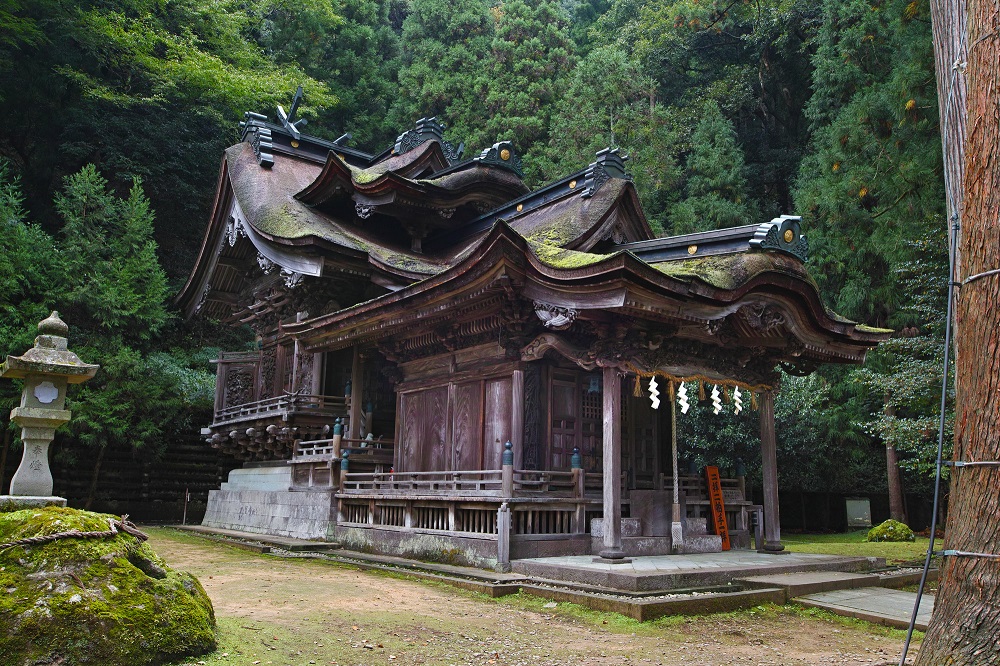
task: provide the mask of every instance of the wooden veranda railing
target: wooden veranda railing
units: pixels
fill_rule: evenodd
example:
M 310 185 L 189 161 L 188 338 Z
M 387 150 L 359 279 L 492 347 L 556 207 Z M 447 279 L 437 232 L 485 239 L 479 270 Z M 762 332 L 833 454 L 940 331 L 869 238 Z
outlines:
M 462 470 L 460 471 L 347 473 L 341 493 L 357 495 L 466 497 L 503 497 L 503 470 Z M 569 471 L 551 471 L 515 470 L 513 476 L 513 497 L 568 499 L 599 495 L 601 487 L 601 475 Z M 583 482 L 577 482 L 577 474 L 582 474 Z M 349 457 L 354 460 L 353 451 Z
M 252 402 L 224 407 L 216 410 L 212 425 L 216 426 L 231 422 L 264 417 L 274 414 L 281 414 L 293 412 L 306 412 L 320 416 L 329 417 L 346 416 L 349 404 L 348 399 L 342 396 L 307 395 L 291 393 Z

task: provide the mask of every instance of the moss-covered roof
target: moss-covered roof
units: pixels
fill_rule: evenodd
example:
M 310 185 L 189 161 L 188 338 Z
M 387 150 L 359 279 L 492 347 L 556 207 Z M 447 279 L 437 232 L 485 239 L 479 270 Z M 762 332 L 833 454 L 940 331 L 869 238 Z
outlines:
M 278 159 L 270 170 L 259 167 L 252 149 L 247 143 L 240 143 L 228 149 L 226 153 L 231 183 L 237 200 L 247 220 L 253 227 L 267 236 L 289 240 L 313 237 L 347 249 L 366 253 L 382 264 L 409 272 L 430 275 L 440 272 L 448 265 L 426 256 L 402 250 L 391 249 L 367 237 L 361 230 L 333 219 L 295 199 L 294 195 L 314 180 L 321 170 L 320 166 L 313 163 L 291 159 Z
M 573 269 L 593 265 L 607 259 L 610 255 L 583 252 L 565 249 L 553 244 L 528 239 L 529 246 L 537 258 L 544 264 L 551 267 L 561 269 Z
M 741 252 L 650 264 L 653 268 L 673 278 L 684 280 L 696 279 L 718 289 L 733 290 L 748 282 L 764 272 L 777 272 L 786 274 L 807 282 L 816 289 L 817 286 L 800 261 L 781 253 L 771 252 Z
M 874 327 L 862 324 L 858 324 L 855 329 L 864 333 L 889 334 L 896 332 L 892 329 L 888 329 L 884 328 Z
M 537 242 L 562 247 L 570 246 L 597 226 L 608 213 L 629 184 L 627 180 L 611 179 L 606 183 L 591 197 L 581 197 L 582 186 L 579 184 L 571 190 L 567 188 L 569 195 L 558 199 L 548 205 L 544 205 L 511 218 L 508 222 L 512 228 L 527 239 Z

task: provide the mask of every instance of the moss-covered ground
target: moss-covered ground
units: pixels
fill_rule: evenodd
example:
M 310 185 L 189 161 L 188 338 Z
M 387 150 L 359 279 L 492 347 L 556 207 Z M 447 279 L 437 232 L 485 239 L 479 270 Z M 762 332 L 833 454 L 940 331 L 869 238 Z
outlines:
M 322 560 L 261 555 L 166 528 L 149 529 L 154 545 L 170 564 L 198 574 L 213 601 L 219 620 L 217 650 L 196 660 L 178 661 L 174 664 L 258 664 L 274 666 L 404 664 L 596 665 L 647 664 L 800 666 L 817 664 L 872 665 L 897 663 L 904 633 L 795 606 L 760 606 L 740 612 L 693 617 L 675 616 L 641 624 L 618 614 L 604 613 L 526 595 L 492 599 L 442 585 L 411 580 L 401 576 L 361 571 Z
M 184 655 L 203 654 L 215 647 L 213 610 L 207 594 L 194 576 L 170 569 L 151 546 L 127 533 L 109 537 L 61 539 L 44 543 L 13 546 L 0 551 L 0 663 L 9 666 L 67 665 L 136 666 L 161 663 Z M 51 507 L 0 513 L 0 543 L 76 530 L 83 532 L 108 531 L 111 516 L 65 508 Z
M 849 556 L 884 557 L 888 563 L 893 565 L 918 563 L 922 566 L 926 553 L 929 539 L 917 536 L 914 542 L 866 542 L 867 531 L 855 531 L 854 532 L 827 534 L 798 534 L 782 533 L 782 541 L 786 548 L 793 552 L 814 553 Z M 942 548 L 942 539 L 937 539 L 935 545 L 935 550 Z

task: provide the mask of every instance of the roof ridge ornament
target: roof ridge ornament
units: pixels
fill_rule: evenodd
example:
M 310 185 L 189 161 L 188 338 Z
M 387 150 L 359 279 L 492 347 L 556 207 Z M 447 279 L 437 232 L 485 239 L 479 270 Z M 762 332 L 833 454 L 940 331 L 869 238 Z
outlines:
M 436 117 L 420 118 L 416 123 L 415 129 L 408 130 L 397 137 L 392 151 L 393 155 L 402 155 L 418 147 L 428 140 L 433 140 L 438 142 L 446 159 L 450 164 L 454 164 L 461 160 L 464 150 L 464 142 L 460 143 L 457 148 L 443 138 L 443 132 L 446 127 L 443 123 L 438 122 Z
M 292 136 L 294 140 L 298 141 L 301 137 L 300 127 L 304 126 L 308 123 L 307 119 L 303 118 L 296 121 L 295 117 L 303 96 L 303 87 L 299 85 L 293 97 L 292 103 L 288 113 L 286 113 L 281 105 L 277 105 L 277 116 L 282 125 Z
M 758 227 L 749 243 L 751 248 L 759 250 L 776 250 L 790 254 L 805 262 L 808 257 L 808 243 L 805 236 L 801 234 L 800 224 L 801 216 L 782 215 L 767 222 L 763 223 Z
M 625 163 L 630 157 L 620 154 L 620 149 L 607 147 L 597 152 L 595 161 L 588 165 L 584 178 L 584 189 L 581 195 L 585 198 L 592 197 L 610 178 L 615 178 L 632 181 L 632 176 L 625 171 Z
M 502 142 L 494 143 L 492 147 L 484 149 L 474 161 L 485 166 L 496 166 L 511 171 L 521 178 L 524 176 L 522 158 L 517 154 L 511 141 L 500 141 Z

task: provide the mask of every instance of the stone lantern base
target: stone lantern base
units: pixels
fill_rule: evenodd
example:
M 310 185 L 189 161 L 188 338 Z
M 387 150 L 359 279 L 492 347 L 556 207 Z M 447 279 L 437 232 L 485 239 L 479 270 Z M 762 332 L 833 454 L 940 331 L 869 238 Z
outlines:
M 64 507 L 68 504 L 65 498 L 54 496 L 32 496 L 10 495 L 0 495 L 0 513 L 4 513 L 33 508 L 40 508 L 50 506 L 55 506 Z

